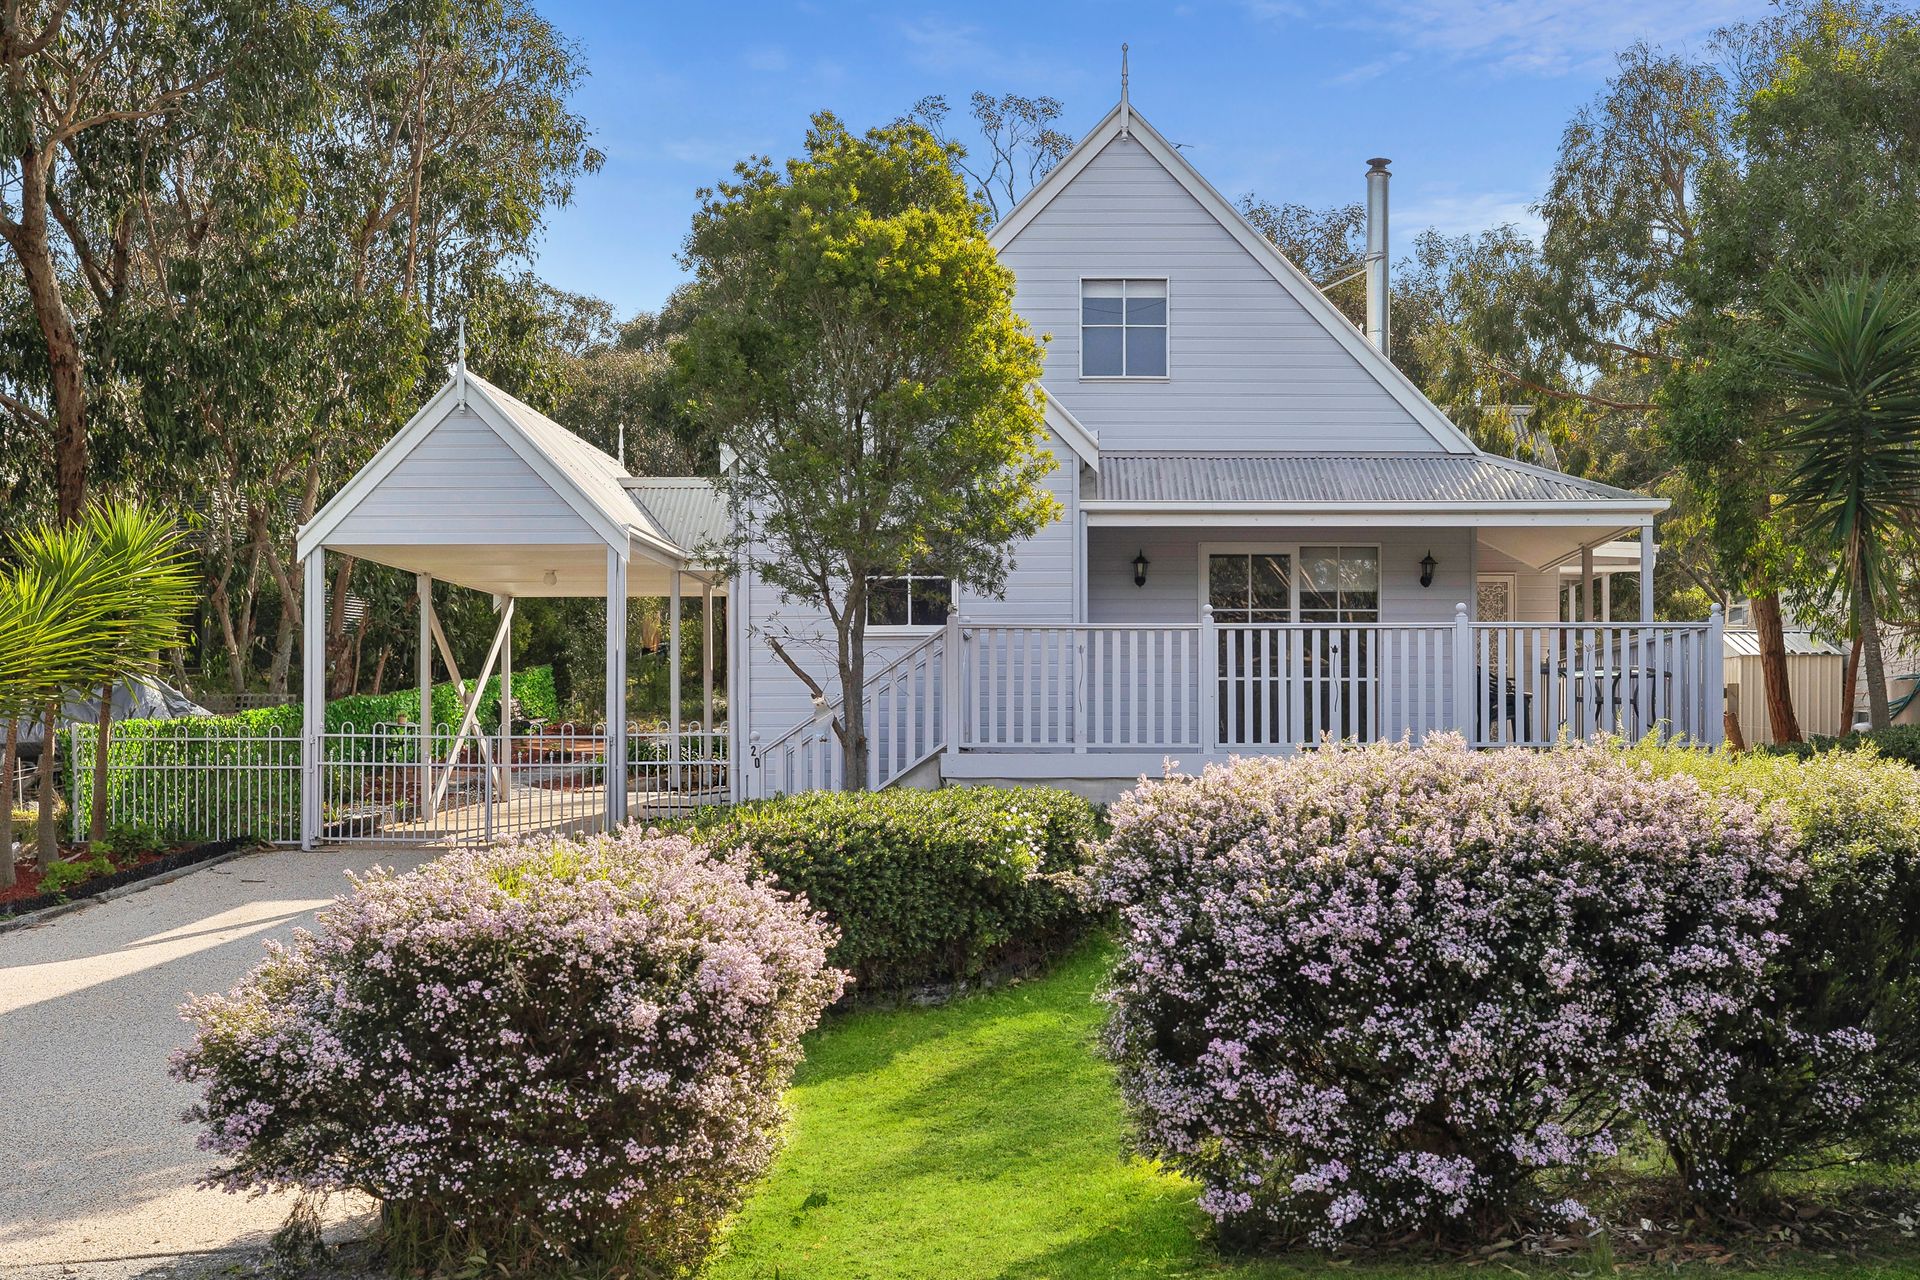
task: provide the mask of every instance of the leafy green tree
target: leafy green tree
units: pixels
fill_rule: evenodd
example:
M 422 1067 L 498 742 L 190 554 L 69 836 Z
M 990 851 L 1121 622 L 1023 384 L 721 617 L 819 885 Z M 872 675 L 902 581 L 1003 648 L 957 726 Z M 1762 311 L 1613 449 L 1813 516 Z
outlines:
M 803 154 L 777 169 L 764 158 L 741 163 L 733 180 L 706 194 L 687 243 L 701 306 L 673 354 L 698 415 L 733 458 L 718 483 L 744 521 L 727 547 L 785 599 L 825 613 L 833 632 L 825 641 L 844 704 L 835 722 L 849 786 L 865 785 L 869 755 L 863 709 L 869 577 L 928 567 L 975 591 L 1000 591 L 1011 566 L 1011 544 L 1056 518 L 1060 506 L 1038 482 L 1056 465 L 1044 448 L 1040 345 L 1012 310 L 1013 280 L 986 242 L 986 214 L 951 167 L 951 152 L 923 127 L 905 122 L 854 136 L 830 113 L 814 117 Z M 810 670 L 796 649 L 822 640 L 814 633 L 766 629 L 765 642 L 824 705 L 829 679 Z
M 1863 646 L 1873 730 L 1887 729 L 1890 719 L 1879 625 L 1880 602 L 1890 597 L 1897 574 L 1891 560 L 1898 531 L 1911 526 L 1920 507 L 1920 310 L 1907 287 L 1856 276 L 1815 291 L 1788 289 L 1780 309 L 1785 342 L 1775 361 L 1775 375 L 1787 401 L 1781 443 L 1790 467 L 1779 498 L 1782 511 L 1796 517 L 1797 533 L 1832 555 L 1831 593 L 1843 601 Z
M 15 395 L 15 415 L 39 419 L 49 432 L 59 519 L 78 519 L 88 486 L 90 383 L 111 371 L 94 367 L 101 352 L 88 343 L 88 330 L 134 291 L 154 283 L 145 268 L 167 250 L 154 241 L 156 196 L 164 195 L 166 162 L 183 139 L 220 129 L 247 129 L 311 79 L 313 49 L 331 25 L 321 6 L 298 0 L 93 0 L 89 3 L 8 4 L 0 24 L 0 232 L 9 257 L 24 283 L 44 360 L 46 382 L 40 404 Z

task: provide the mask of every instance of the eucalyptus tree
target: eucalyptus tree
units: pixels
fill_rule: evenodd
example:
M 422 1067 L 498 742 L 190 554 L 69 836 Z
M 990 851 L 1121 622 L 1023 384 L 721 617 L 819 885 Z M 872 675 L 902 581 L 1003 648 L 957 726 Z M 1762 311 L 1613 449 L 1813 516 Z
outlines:
M 903 121 L 924 126 L 948 149 L 951 164 L 973 184 L 973 196 L 984 205 L 991 221 L 998 221 L 1073 149 L 1074 138 L 1058 126 L 1064 105 L 1051 95 L 1029 96 L 1010 92 L 997 96 L 977 90 L 969 96 L 968 113 L 975 125 L 978 144 L 970 147 L 948 131 L 947 122 L 951 109 L 944 95 L 929 95 L 916 102 Z
M 88 487 L 90 382 L 100 378 L 102 354 L 89 340 L 89 329 L 144 282 L 140 260 L 156 253 L 145 212 L 157 188 L 156 161 L 184 139 L 215 126 L 248 128 L 251 114 L 283 101 L 292 87 L 310 83 L 311 51 L 330 23 L 322 5 L 308 0 L 93 0 L 9 0 L 0 11 L 0 239 L 25 286 L 44 358 L 45 408 L 15 396 L 16 406 L 41 415 L 48 431 L 58 518 L 78 519 Z
M 1011 545 L 1058 515 L 1058 504 L 1038 482 L 1055 464 L 1044 448 L 1040 344 L 1012 310 L 1013 280 L 986 240 L 987 210 L 970 197 L 947 148 L 921 126 L 904 122 L 855 136 L 829 113 L 815 116 L 802 155 L 777 168 L 762 158 L 739 164 L 734 180 L 706 193 L 686 245 L 700 307 L 673 354 L 698 415 L 735 459 L 717 483 L 744 520 L 725 548 L 784 598 L 828 619 L 832 635 L 819 637 L 810 625 L 762 630 L 768 646 L 825 707 L 835 682 L 844 695 L 834 722 L 849 786 L 865 786 L 869 754 L 863 706 L 870 578 L 919 570 L 980 591 L 1000 590 L 1011 567 Z M 830 655 L 825 672 L 808 662 L 813 645 Z

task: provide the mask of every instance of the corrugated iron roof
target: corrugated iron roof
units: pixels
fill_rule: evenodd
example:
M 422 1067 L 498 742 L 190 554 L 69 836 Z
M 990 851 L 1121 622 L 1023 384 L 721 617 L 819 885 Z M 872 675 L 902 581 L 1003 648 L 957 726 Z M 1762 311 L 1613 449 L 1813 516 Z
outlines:
M 1209 453 L 1103 453 L 1091 497 L 1101 501 L 1190 504 L 1237 503 L 1319 503 L 1334 506 L 1380 503 L 1568 503 L 1622 502 L 1645 506 L 1653 500 L 1639 494 L 1488 454 L 1410 453 L 1332 454 L 1314 453 L 1213 454 Z
M 1786 654 L 1790 656 L 1845 656 L 1846 651 L 1825 640 L 1818 638 L 1811 631 L 1787 629 L 1783 632 Z M 1724 631 L 1723 653 L 1729 657 L 1756 657 L 1761 654 L 1757 632 L 1751 629 L 1728 628 Z
M 678 545 L 691 553 L 726 536 L 728 529 L 726 501 L 711 479 L 699 477 L 643 477 L 626 479 L 623 483 L 631 500 Z

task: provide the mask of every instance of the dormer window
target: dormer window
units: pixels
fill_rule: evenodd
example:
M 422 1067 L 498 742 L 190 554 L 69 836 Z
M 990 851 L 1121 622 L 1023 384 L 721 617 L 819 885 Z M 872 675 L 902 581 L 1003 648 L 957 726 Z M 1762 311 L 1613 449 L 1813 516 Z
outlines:
M 1081 377 L 1086 378 L 1165 378 L 1168 371 L 1168 280 L 1162 279 L 1087 279 L 1082 281 Z

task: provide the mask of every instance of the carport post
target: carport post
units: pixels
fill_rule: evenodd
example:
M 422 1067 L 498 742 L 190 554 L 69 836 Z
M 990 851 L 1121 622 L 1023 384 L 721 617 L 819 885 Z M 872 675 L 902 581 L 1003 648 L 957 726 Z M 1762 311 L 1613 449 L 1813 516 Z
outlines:
M 715 596 L 712 585 L 709 581 L 702 586 L 702 620 L 703 634 L 702 657 L 702 710 L 703 758 L 709 754 L 712 746 L 714 661 L 713 656 L 715 629 L 713 613 Z
M 669 605 L 669 699 L 670 763 L 667 778 L 678 778 L 682 722 L 681 691 L 681 639 L 682 597 L 681 574 L 676 568 L 671 575 Z
M 1644 624 L 1653 621 L 1654 603 L 1654 569 L 1655 559 L 1654 528 L 1650 521 L 1642 525 L 1640 532 L 1639 609 L 1639 621 Z
M 627 560 L 621 549 L 609 547 L 607 565 L 606 643 L 606 778 L 605 829 L 609 832 L 624 822 L 626 814 L 627 778 L 626 688 L 627 676 Z
M 422 815 L 430 821 L 434 816 L 432 777 L 433 758 L 432 657 L 431 625 L 433 577 L 429 574 L 416 573 L 416 588 L 419 618 L 417 657 L 417 675 L 419 694 L 419 717 L 418 734 L 419 756 L 419 792 Z
M 511 800 L 511 724 L 512 694 L 512 652 L 511 633 L 516 602 L 513 596 L 498 597 L 498 607 L 503 615 L 502 627 L 504 632 L 500 650 L 499 721 L 499 802 L 504 805 Z
M 303 563 L 303 638 L 302 651 L 303 719 L 301 759 L 301 810 L 300 843 L 303 849 L 312 850 L 319 840 L 322 823 L 322 756 L 326 696 L 325 605 L 326 593 L 324 548 L 315 546 Z

